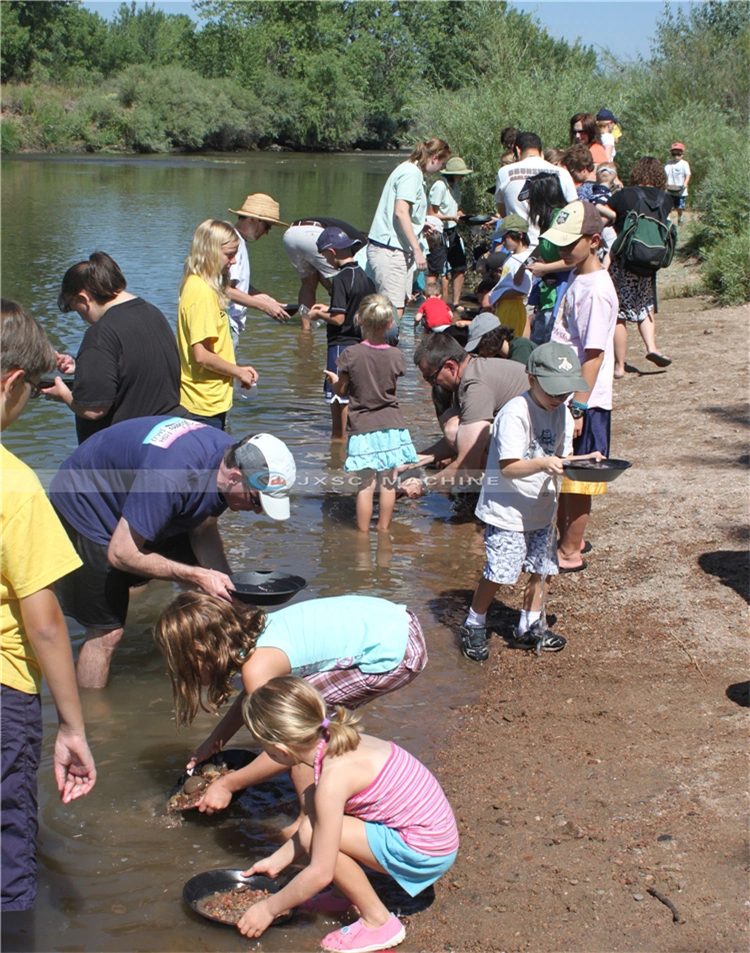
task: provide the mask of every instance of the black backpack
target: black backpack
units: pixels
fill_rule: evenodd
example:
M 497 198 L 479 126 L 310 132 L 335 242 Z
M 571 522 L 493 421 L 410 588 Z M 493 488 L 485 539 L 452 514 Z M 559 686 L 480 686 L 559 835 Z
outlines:
M 669 219 L 662 206 L 659 197 L 651 198 L 643 190 L 636 188 L 638 202 L 635 209 L 631 209 L 626 215 L 622 230 L 611 247 L 611 256 L 621 261 L 626 270 L 640 277 L 655 277 L 657 271 L 670 265 L 673 259 L 677 238 L 677 229 Z

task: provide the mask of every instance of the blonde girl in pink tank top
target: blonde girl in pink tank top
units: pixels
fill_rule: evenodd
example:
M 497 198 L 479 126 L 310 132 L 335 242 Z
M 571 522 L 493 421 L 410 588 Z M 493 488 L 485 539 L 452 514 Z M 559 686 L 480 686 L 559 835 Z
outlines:
M 320 941 L 324 950 L 352 953 L 391 948 L 404 940 L 405 932 L 399 920 L 380 901 L 363 870 L 363 866 L 389 874 L 413 897 L 435 881 L 453 865 L 459 843 L 454 815 L 436 778 L 415 758 L 393 743 L 360 733 L 358 716 L 340 706 L 328 717 L 323 697 L 303 679 L 291 675 L 275 678 L 246 698 L 243 704 L 244 721 L 270 758 L 306 779 L 308 788 L 304 819 L 297 833 L 273 854 L 245 871 L 245 876 L 261 873 L 273 878 L 294 861 L 306 856 L 309 864 L 282 890 L 247 910 L 237 925 L 242 935 L 259 938 L 279 913 L 302 904 L 311 909 L 344 909 L 355 904 L 361 919 L 329 934 Z M 327 893 L 310 901 L 332 884 L 343 898 Z

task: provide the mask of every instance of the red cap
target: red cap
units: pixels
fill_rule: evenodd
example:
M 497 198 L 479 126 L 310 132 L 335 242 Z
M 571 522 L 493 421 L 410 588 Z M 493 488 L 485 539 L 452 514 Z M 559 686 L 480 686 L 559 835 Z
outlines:
M 669 151 L 680 150 L 683 152 L 685 151 L 685 147 L 683 143 L 679 142 L 673 143 Z

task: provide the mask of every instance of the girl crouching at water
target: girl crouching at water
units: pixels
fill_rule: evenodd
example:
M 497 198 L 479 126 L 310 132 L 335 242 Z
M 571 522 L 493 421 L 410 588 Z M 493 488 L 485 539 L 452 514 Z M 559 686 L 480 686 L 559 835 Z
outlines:
M 375 294 L 363 299 L 357 317 L 363 333 L 363 341 L 346 349 L 337 360 L 339 374 L 324 370 L 337 396 L 349 398 L 347 457 L 344 466 L 345 472 L 359 472 L 361 482 L 358 489 L 356 506 L 358 531 L 368 532 L 372 517 L 376 484 L 379 489 L 379 516 L 376 529 L 383 530 L 389 527 L 397 495 L 394 484 L 395 469 L 405 464 L 418 463 L 418 458 L 396 396 L 397 379 L 405 374 L 405 364 L 402 352 L 385 343 L 386 333 L 393 323 L 393 306 L 386 297 Z
M 352 595 L 312 600 L 283 608 L 267 616 L 262 610 L 230 604 L 221 599 L 198 592 L 181 593 L 163 612 L 155 627 L 155 641 L 165 656 L 172 684 L 177 725 L 190 725 L 199 710 L 216 711 L 234 694 L 233 676 L 240 673 L 243 690 L 223 719 L 188 761 L 188 770 L 222 749 L 242 726 L 242 700 L 275 676 L 303 673 L 329 703 L 354 708 L 400 688 L 412 681 L 427 664 L 425 640 L 417 617 L 403 606 L 378 598 Z M 276 776 L 287 770 L 262 754 L 249 765 L 210 784 L 197 807 L 209 813 L 228 807 L 232 794 Z M 208 705 L 203 700 L 204 686 Z
M 253 865 L 244 875 L 264 873 L 272 878 L 305 854 L 309 864 L 281 891 L 247 910 L 237 925 L 242 935 L 258 938 L 278 914 L 307 901 L 331 883 L 361 912 L 359 920 L 322 938 L 323 950 L 354 952 L 393 948 L 406 936 L 398 919 L 387 910 L 371 886 L 362 866 L 391 875 L 410 896 L 415 896 L 443 875 L 455 861 L 459 840 L 453 812 L 437 780 L 423 764 L 397 745 L 359 732 L 358 717 L 340 707 L 328 718 L 323 697 L 303 679 L 289 676 L 273 679 L 243 702 L 244 720 L 269 757 L 303 778 L 305 786 L 315 785 L 308 793 L 304 819 L 297 833 L 271 856 Z

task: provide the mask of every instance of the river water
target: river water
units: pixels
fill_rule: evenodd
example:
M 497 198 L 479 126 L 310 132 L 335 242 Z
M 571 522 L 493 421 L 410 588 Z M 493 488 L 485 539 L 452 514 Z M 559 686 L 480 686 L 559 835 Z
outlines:
M 175 591 L 170 583 L 152 582 L 133 596 L 125 636 L 115 658 L 109 687 L 83 696 L 88 735 L 99 771 L 98 783 L 90 796 L 63 807 L 54 786 L 50 761 L 57 718 L 47 694 L 44 699 L 45 743 L 40 774 L 39 893 L 35 913 L 20 927 L 5 925 L 4 950 L 83 951 L 229 951 L 255 948 L 233 929 L 206 922 L 182 905 L 182 885 L 192 874 L 218 867 L 246 867 L 270 851 L 268 836 L 279 824 L 277 802 L 267 796 L 250 803 L 251 811 L 170 825 L 163 816 L 164 803 L 190 752 L 216 724 L 212 716 L 202 713 L 188 730 L 175 731 L 166 667 L 151 638 L 151 626 Z M 237 399 L 228 426 L 234 434 L 268 431 L 288 442 L 297 462 L 299 486 L 294 494 L 291 519 L 281 525 L 251 514 L 224 514 L 220 527 L 234 568 L 274 568 L 302 575 L 309 581 L 303 599 L 357 592 L 405 603 L 421 617 L 431 662 L 414 684 L 366 708 L 366 730 L 399 742 L 430 763 L 450 722 L 450 709 L 476 700 L 477 668 L 461 657 L 452 634 L 482 564 L 482 544 L 471 517 L 441 496 L 398 504 L 390 532 L 362 538 L 354 526 L 354 499 L 334 484 L 343 464 L 344 447 L 330 442 L 330 416 L 321 394 L 326 352 L 324 327 L 306 336 L 295 321 L 282 327 L 264 315 L 250 316 L 237 359 L 258 369 L 260 380 L 250 399 Z M 260 154 L 247 156 L 125 158 L 29 157 L 2 160 L 2 294 L 20 301 L 43 323 L 56 349 L 75 354 L 86 326 L 76 314 L 60 315 L 55 304 L 63 271 L 98 248 L 109 252 L 123 269 L 130 290 L 161 308 L 174 327 L 182 267 L 195 226 L 206 217 L 225 218 L 250 192 L 268 192 L 280 202 L 282 221 L 331 214 L 367 231 L 384 182 L 400 157 L 362 154 L 337 156 Z M 2 440 L 37 471 L 46 486 L 59 464 L 76 446 L 73 416 L 64 406 L 37 399 Z M 282 229 L 249 246 L 254 285 L 283 301 L 295 301 L 299 282 L 282 249 Z M 433 441 L 437 428 L 427 386 L 416 376 L 411 360 L 414 340 L 408 311 L 401 329 L 407 372 L 398 391 L 416 446 Z M 260 948 L 269 951 L 314 951 L 331 924 L 308 915 L 264 934 Z M 81 640 L 81 630 L 71 623 L 74 652 Z M 249 745 L 249 736 L 242 731 L 234 741 Z

